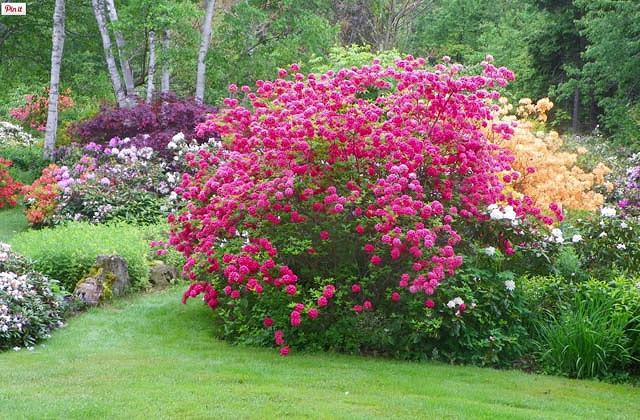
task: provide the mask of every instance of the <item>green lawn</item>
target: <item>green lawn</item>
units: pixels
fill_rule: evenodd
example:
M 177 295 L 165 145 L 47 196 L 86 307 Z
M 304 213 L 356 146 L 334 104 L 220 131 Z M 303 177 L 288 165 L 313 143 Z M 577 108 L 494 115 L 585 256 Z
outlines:
M 17 233 L 26 229 L 27 227 L 27 223 L 22 207 L 15 207 L 11 208 L 4 208 L 0 210 L 0 242 L 6 242 Z
M 640 388 L 527 374 L 521 372 L 451 366 L 433 363 L 414 363 L 328 354 L 292 354 L 284 359 L 271 349 L 236 347 L 214 340 L 211 329 L 211 312 L 197 301 L 182 306 L 179 302 L 180 289 L 122 300 L 110 306 L 92 310 L 71 320 L 68 326 L 54 333 L 51 339 L 31 353 L 25 350 L 0 353 L 0 418 L 226 418 L 263 417 L 366 418 L 379 417 L 434 418 L 637 418 L 640 411 Z

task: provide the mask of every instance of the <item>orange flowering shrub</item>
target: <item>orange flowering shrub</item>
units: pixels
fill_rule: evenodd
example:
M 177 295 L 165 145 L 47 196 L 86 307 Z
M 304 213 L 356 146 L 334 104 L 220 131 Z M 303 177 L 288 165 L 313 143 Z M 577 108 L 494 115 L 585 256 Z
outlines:
M 529 98 L 521 99 L 516 111 L 517 117 L 507 114 L 514 108 L 509 104 L 502 101 L 502 107 L 496 114 L 496 120 L 503 123 L 507 121 L 517 122 L 512 138 L 508 140 L 494 136 L 494 142 L 511 150 L 517 159 L 511 165 L 521 176 L 514 180 L 512 176 L 508 175 L 506 192 L 510 192 L 516 195 L 526 195 L 532 197 L 539 208 L 546 208 L 552 203 L 557 203 L 568 209 L 594 210 L 602 206 L 605 197 L 593 190 L 596 185 L 603 185 L 610 190 L 613 186 L 604 179 L 612 170 L 600 162 L 590 173 L 576 165 L 578 156 L 587 152 L 586 148 L 578 148 L 577 153 L 562 152 L 563 141 L 556 131 L 544 131 L 541 125 L 547 120 L 546 113 L 553 107 L 553 103 L 546 97 L 534 104 Z
M 14 118 L 23 122 L 25 126 L 28 126 L 39 131 L 45 131 L 46 127 L 48 109 L 49 93 L 49 87 L 45 87 L 40 93 L 25 96 L 26 102 L 24 106 L 16 108 L 10 110 L 10 115 Z M 75 106 L 73 99 L 70 97 L 71 91 L 68 89 L 58 95 L 58 110 L 60 113 Z
M 61 191 L 56 179 L 56 174 L 59 168 L 56 164 L 51 164 L 43 170 L 41 177 L 34 181 L 32 185 L 23 187 L 24 200 L 26 209 L 25 212 L 28 222 L 33 226 L 42 225 L 54 213 Z

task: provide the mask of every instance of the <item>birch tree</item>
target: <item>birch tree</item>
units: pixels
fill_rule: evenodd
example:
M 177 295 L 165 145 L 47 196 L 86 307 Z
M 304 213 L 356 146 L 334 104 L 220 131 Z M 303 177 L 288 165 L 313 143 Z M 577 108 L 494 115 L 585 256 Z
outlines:
M 147 79 L 147 89 L 146 102 L 150 103 L 152 102 L 155 89 L 154 81 L 155 75 L 156 62 L 155 49 L 155 31 L 151 30 L 148 37 L 149 49 L 149 57 Z
M 53 32 L 52 41 L 51 64 L 50 81 L 48 105 L 48 111 L 43 152 L 44 158 L 51 159 L 55 148 L 57 127 L 58 125 L 58 101 L 59 91 L 60 71 L 64 44 L 65 0 L 56 0 L 53 18 Z
M 105 11 L 105 7 L 104 0 L 92 0 L 93 10 L 101 37 L 108 71 L 111 79 L 118 106 L 122 108 L 128 108 L 129 104 L 126 98 L 122 85 L 121 79 L 117 68 L 112 49 L 111 39 L 108 31 L 104 13 Z
M 117 48 L 125 86 L 127 96 L 131 98 L 136 97 L 133 75 L 129 61 L 126 55 L 126 47 L 124 38 L 122 32 L 116 28 L 114 34 Z M 115 0 L 106 0 L 106 5 L 109 16 L 109 19 L 112 24 L 116 24 L 118 21 L 118 16 L 114 1 Z
M 170 90 L 170 81 L 169 56 L 170 39 L 169 30 L 165 29 L 163 32 L 163 37 L 161 43 L 162 43 L 163 57 L 161 76 L 161 94 L 164 95 L 168 94 Z
M 215 5 L 215 0 L 205 0 L 205 5 L 206 9 L 201 34 L 201 42 L 198 56 L 197 69 L 196 82 L 195 99 L 197 103 L 203 103 L 204 99 L 205 81 L 206 64 L 205 62 L 210 42 L 212 27 L 212 21 Z

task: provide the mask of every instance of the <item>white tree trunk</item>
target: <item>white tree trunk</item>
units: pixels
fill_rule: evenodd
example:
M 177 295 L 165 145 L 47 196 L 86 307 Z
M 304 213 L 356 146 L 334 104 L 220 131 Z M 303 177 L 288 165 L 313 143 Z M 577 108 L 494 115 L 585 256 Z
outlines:
M 55 148 L 57 127 L 58 125 L 58 103 L 59 89 L 60 71 L 64 44 L 65 0 L 56 0 L 53 18 L 53 30 L 52 43 L 51 66 L 50 83 L 48 105 L 48 111 L 43 154 L 45 159 L 51 159 Z
M 155 32 L 150 30 L 148 39 L 149 45 L 149 58 L 147 80 L 147 91 L 146 102 L 151 103 L 153 99 L 155 87 L 154 82 L 156 62 L 155 51 Z
M 122 87 L 122 83 L 120 77 L 113 54 L 110 36 L 106 25 L 106 21 L 104 13 L 104 0 L 92 0 L 93 9 L 101 36 L 108 70 L 112 83 L 118 106 L 122 108 L 127 108 L 129 105 Z
M 170 90 L 170 82 L 169 55 L 170 39 L 169 30 L 165 29 L 163 33 L 162 43 L 163 55 L 163 59 L 161 79 L 161 91 L 162 95 L 168 94 Z
M 130 99 L 136 97 L 133 75 L 129 61 L 126 56 L 125 41 L 121 31 L 117 30 L 114 32 L 116 44 L 120 61 L 120 66 L 122 70 L 126 93 Z M 114 0 L 106 0 L 106 5 L 109 16 L 109 20 L 113 23 L 117 23 L 118 19 L 117 11 L 115 5 Z
M 199 103 L 203 103 L 204 99 L 205 81 L 205 76 L 206 66 L 205 62 L 210 42 L 212 26 L 212 21 L 215 5 L 215 0 L 206 0 L 206 11 L 201 33 L 201 42 L 198 55 L 196 83 L 195 100 Z

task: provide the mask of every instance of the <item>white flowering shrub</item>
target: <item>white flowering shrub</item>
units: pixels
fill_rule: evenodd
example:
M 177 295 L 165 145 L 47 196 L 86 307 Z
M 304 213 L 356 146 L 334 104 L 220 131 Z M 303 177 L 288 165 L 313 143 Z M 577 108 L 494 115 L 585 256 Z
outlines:
M 4 121 L 0 121 L 0 146 L 18 146 L 27 145 L 25 146 L 33 145 L 36 141 L 36 139 L 28 133 L 24 131 L 22 127 Z
M 0 350 L 5 350 L 11 348 L 18 350 L 23 347 L 30 348 L 39 340 L 48 337 L 52 329 L 62 326 L 63 300 L 64 293 L 56 282 L 33 270 L 29 263 L 22 257 L 12 252 L 9 245 L 0 242 Z

